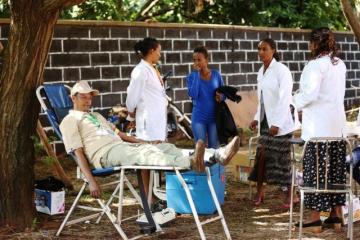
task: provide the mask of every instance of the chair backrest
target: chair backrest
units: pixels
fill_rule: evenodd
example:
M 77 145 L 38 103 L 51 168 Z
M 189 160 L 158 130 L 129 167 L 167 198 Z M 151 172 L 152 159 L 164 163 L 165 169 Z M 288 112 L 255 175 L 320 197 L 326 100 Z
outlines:
M 331 170 L 329 167 L 331 167 L 330 161 L 331 161 L 330 157 L 330 153 L 333 149 L 334 146 L 338 147 L 345 147 L 344 152 L 343 158 L 344 164 L 344 172 L 346 172 L 345 162 L 347 154 L 351 154 L 352 150 L 352 145 L 350 141 L 345 138 L 337 137 L 329 138 L 322 137 L 320 138 L 313 138 L 306 142 L 304 146 L 302 155 L 302 159 L 304 159 L 305 153 L 309 144 L 315 144 L 315 157 L 314 162 L 315 160 L 316 182 L 316 186 L 309 186 L 314 187 L 319 190 L 329 190 L 342 189 L 346 184 L 351 185 L 352 174 L 352 170 L 350 170 L 350 176 L 347 180 L 347 183 L 340 184 L 332 184 L 328 182 L 329 175 Z M 325 161 L 324 165 L 324 170 L 320 173 L 319 166 L 321 161 Z M 324 173 L 325 180 L 324 183 L 320 182 L 321 177 L 319 176 Z M 344 144 L 341 146 L 340 142 Z M 352 159 L 350 163 L 352 166 Z M 335 142 L 338 145 L 334 145 Z
M 37 90 L 36 94 L 41 106 L 43 111 L 45 112 L 50 123 L 58 137 L 62 140 L 62 136 L 59 127 L 59 125 L 65 116 L 68 114 L 69 110 L 73 108 L 72 102 L 69 96 L 71 87 L 63 84 L 45 84 L 44 86 L 40 86 Z

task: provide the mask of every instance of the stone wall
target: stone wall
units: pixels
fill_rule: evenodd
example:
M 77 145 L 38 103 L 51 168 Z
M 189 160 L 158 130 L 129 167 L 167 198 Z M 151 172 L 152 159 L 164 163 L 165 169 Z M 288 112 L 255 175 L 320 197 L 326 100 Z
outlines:
M 242 90 L 252 90 L 256 88 L 256 74 L 261 65 L 257 55 L 257 44 L 261 38 L 270 37 L 275 40 L 283 63 L 288 65 L 293 74 L 296 90 L 301 72 L 308 57 L 308 39 L 309 31 L 294 29 L 267 28 L 215 25 L 186 24 L 144 23 L 105 22 L 94 21 L 60 21 L 55 28 L 54 36 L 44 76 L 46 82 L 63 82 L 71 85 L 78 80 L 88 80 L 93 86 L 101 91 L 101 95 L 94 100 L 95 109 L 107 111 L 109 107 L 125 102 L 126 96 L 126 89 L 129 83 L 130 73 L 134 66 L 140 61 L 133 51 L 134 44 L 139 40 L 147 36 L 155 37 L 160 40 L 162 48 L 161 71 L 165 73 L 170 70 L 174 73 L 167 83 L 173 89 L 169 94 L 186 113 L 191 113 L 191 105 L 186 90 L 185 77 L 191 70 L 193 48 L 199 45 L 204 45 L 209 49 L 211 66 L 220 71 L 226 84 L 235 86 Z M 360 50 L 353 34 L 349 32 L 336 32 L 336 38 L 342 51 L 341 56 L 345 62 L 348 69 L 347 77 L 346 106 L 353 106 L 359 104 L 360 91 L 350 87 L 352 85 L 359 86 L 360 74 Z M 6 45 L 9 29 L 8 21 L 0 20 L 1 41 Z

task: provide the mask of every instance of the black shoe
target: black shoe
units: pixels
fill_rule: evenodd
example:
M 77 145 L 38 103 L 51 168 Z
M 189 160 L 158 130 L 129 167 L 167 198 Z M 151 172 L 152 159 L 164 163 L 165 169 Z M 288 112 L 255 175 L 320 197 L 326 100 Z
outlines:
M 328 227 L 330 227 L 336 230 L 342 229 L 341 228 L 342 221 L 341 218 L 337 217 L 330 217 L 324 220 L 324 225 Z
M 308 231 L 314 233 L 320 233 L 322 229 L 322 221 L 320 220 L 318 220 L 313 222 L 307 223 L 303 223 L 302 227 L 304 231 Z M 296 222 L 295 227 L 299 228 L 300 224 L 301 223 L 297 223 Z

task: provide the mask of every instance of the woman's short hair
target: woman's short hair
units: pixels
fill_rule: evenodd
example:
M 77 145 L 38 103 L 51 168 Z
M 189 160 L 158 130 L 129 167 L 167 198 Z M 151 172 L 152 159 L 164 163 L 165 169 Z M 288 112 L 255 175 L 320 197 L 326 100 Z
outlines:
M 280 61 L 280 57 L 277 51 L 276 44 L 274 40 L 270 38 L 265 38 L 260 41 L 261 42 L 265 42 L 270 46 L 272 50 L 274 50 L 273 58 L 274 58 L 278 61 Z
M 329 54 L 332 62 L 334 64 L 336 64 L 337 60 L 335 60 L 335 56 L 336 57 L 338 53 L 338 49 L 336 45 L 336 43 L 333 32 L 328 28 L 326 27 L 321 27 L 315 29 L 311 31 L 310 38 L 310 43 L 314 43 L 314 49 L 312 49 L 311 54 L 311 58 L 314 59 L 322 55 L 323 54 Z
M 154 50 L 161 44 L 154 38 L 148 37 L 141 40 L 139 41 L 135 44 L 134 49 L 135 53 L 144 57 L 148 54 L 150 50 Z
M 204 46 L 197 46 L 199 47 L 195 47 L 193 52 L 196 53 L 202 53 L 207 60 L 208 58 L 208 51 L 206 47 Z

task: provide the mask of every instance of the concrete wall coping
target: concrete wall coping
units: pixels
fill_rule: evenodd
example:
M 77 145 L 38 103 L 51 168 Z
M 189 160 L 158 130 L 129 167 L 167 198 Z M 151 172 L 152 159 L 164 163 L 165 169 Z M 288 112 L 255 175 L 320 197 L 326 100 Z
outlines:
M 214 24 L 186 23 L 174 23 L 152 22 L 137 22 L 115 21 L 91 20 L 58 20 L 56 25 L 71 26 L 85 26 L 108 27 L 140 27 L 163 28 L 187 28 L 191 29 L 195 28 L 204 29 L 216 29 L 235 30 L 258 31 L 284 32 L 299 33 L 307 33 L 311 31 L 310 29 L 287 28 L 267 27 L 262 27 L 244 26 L 236 25 Z M 0 18 L 0 24 L 10 24 L 10 19 Z M 353 34 L 353 31 L 334 31 L 334 33 L 339 34 Z

